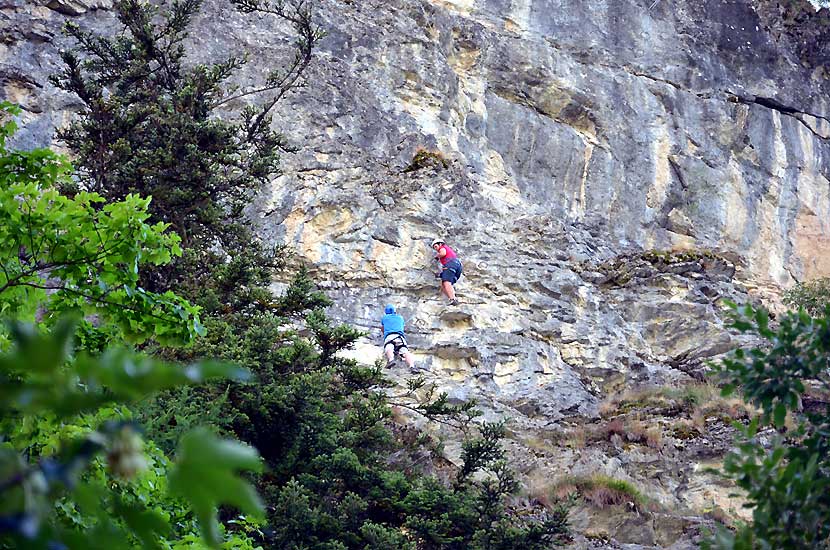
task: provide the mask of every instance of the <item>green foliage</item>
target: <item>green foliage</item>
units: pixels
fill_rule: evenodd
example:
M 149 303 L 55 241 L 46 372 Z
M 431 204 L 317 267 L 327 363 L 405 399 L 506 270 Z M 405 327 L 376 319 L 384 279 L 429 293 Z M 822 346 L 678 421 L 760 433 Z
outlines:
M 202 332 L 195 306 L 171 292 L 147 292 L 139 285 L 140 267 L 164 265 L 181 252 L 177 236 L 166 232 L 167 224 L 147 224 L 149 200 L 130 194 L 122 201 L 107 204 L 98 194 L 81 192 L 70 198 L 61 194 L 57 187 L 68 182 L 71 167 L 63 158 L 47 150 L 9 151 L 5 144 L 16 128 L 13 120 L 5 120 L 0 129 L 0 313 L 12 321 L 0 344 L 0 479 L 0 548 L 64 548 L 77 549 L 166 548 L 179 536 L 189 537 L 197 527 L 180 500 L 167 494 L 167 459 L 152 444 L 146 445 L 125 404 L 134 403 L 157 391 L 217 378 L 240 381 L 248 379 L 248 371 L 225 363 L 202 361 L 177 366 L 141 355 L 123 346 L 125 341 L 140 342 L 150 338 L 162 344 L 185 343 Z M 207 542 L 217 548 L 221 541 L 239 548 L 251 547 L 245 535 L 221 535 L 215 519 L 217 505 L 236 505 L 249 513 L 262 512 L 251 485 L 238 477 L 238 470 L 260 470 L 254 450 L 199 431 L 187 435 L 169 483 L 195 510 Z M 8 116 L 19 112 L 15 107 L 2 102 L 0 110 Z M 214 459 L 206 468 L 193 454 Z M 76 323 L 62 314 L 87 316 Z M 40 327 L 18 321 L 41 319 Z
M 804 309 L 810 316 L 821 316 L 830 304 L 830 278 L 820 278 L 807 282 L 799 283 L 784 293 L 783 300 L 786 305 L 794 309 Z
M 177 464 L 169 478 L 171 490 L 187 499 L 192 505 L 201 526 L 204 539 L 217 546 L 221 540 L 220 528 L 215 516 L 216 507 L 221 504 L 231 504 L 245 513 L 260 516 L 265 509 L 253 487 L 237 475 L 237 471 L 263 471 L 258 453 L 253 449 L 234 442 L 220 440 L 204 429 L 190 431 L 181 440 Z
M 492 464 L 497 464 L 504 459 L 504 453 L 499 442 L 504 434 L 504 425 L 500 424 L 484 424 L 481 429 L 481 437 L 463 442 L 462 455 L 463 465 L 458 475 L 457 482 L 461 484 L 468 482 L 472 474 L 485 468 Z M 512 481 L 505 481 L 513 487 Z
M 265 459 L 269 470 L 257 480 L 268 508 L 269 535 L 263 542 L 283 549 L 444 548 L 544 548 L 567 541 L 567 510 L 559 509 L 540 514 L 536 521 L 522 521 L 510 513 L 505 502 L 518 488 L 498 441 L 504 431 L 500 425 L 482 425 L 480 435 L 464 443 L 464 464 L 452 484 L 421 476 L 416 457 L 409 454 L 388 428 L 391 411 L 380 366 L 366 367 L 341 357 L 339 352 L 351 346 L 361 333 L 345 326 L 332 325 L 321 310 L 309 308 L 328 303 L 312 286 L 305 271 L 301 270 L 283 295 L 271 301 L 270 309 L 242 314 L 231 312 L 206 322 L 208 327 L 224 325 L 223 336 L 213 343 L 210 334 L 203 342 L 217 357 L 231 358 L 252 368 L 257 375 L 257 383 L 215 386 L 198 395 L 174 393 L 157 400 L 146 416 L 163 419 L 153 424 L 153 440 L 173 441 L 183 426 L 212 418 L 219 429 L 235 435 L 255 446 Z M 421 379 L 413 379 L 407 392 L 392 398 L 393 403 L 456 427 L 471 430 L 471 422 L 478 414 L 472 403 L 450 404 L 445 394 L 438 394 Z M 221 413 L 205 412 L 215 402 L 223 402 Z M 183 353 L 200 353 L 200 341 Z M 390 456 L 397 456 L 395 465 L 389 465 Z
M 245 379 L 248 373 L 234 366 L 215 362 L 195 363 L 186 367 L 167 364 L 133 353 L 126 349 L 110 348 L 101 356 L 91 356 L 83 352 L 71 358 L 74 324 L 63 319 L 48 336 L 41 334 L 31 325 L 12 324 L 14 347 L 0 358 L 0 414 L 6 415 L 14 412 L 24 414 L 41 414 L 48 410 L 59 418 L 63 418 L 94 410 L 111 403 L 136 401 L 151 393 L 184 384 L 201 383 L 210 378 Z M 63 368 L 65 362 L 72 358 L 72 369 Z
M 830 372 L 826 369 L 830 358 L 830 317 L 812 318 L 803 311 L 785 314 L 779 318 L 777 327 L 772 327 L 766 311 L 748 306 L 736 310 L 733 328 L 759 336 L 765 340 L 764 346 L 747 350 L 738 349 L 715 369 L 723 383 L 725 396 L 739 386 L 746 399 L 762 411 L 747 427 L 736 423 L 739 434 L 737 450 L 727 456 L 723 469 L 746 493 L 754 514 L 752 524 L 740 528 L 736 534 L 722 530 L 710 543 L 710 547 L 743 549 L 766 548 L 794 549 L 827 547 L 830 542 L 830 422 L 827 397 L 830 393 Z M 779 430 L 761 435 L 761 428 L 771 423 Z M 809 406 L 803 404 L 816 393 L 825 396 Z M 785 423 L 789 415 L 795 426 L 785 431 Z
M 503 434 L 503 424 L 484 424 L 478 437 L 466 440 L 463 445 L 462 465 L 450 489 L 436 480 L 428 479 L 414 483 L 403 504 L 407 515 L 405 526 L 414 533 L 419 549 L 504 549 L 517 548 L 540 550 L 570 542 L 566 507 L 558 505 L 529 522 L 507 513 L 504 499 L 516 491 L 518 486 L 514 475 L 507 465 L 504 451 L 499 442 Z
M 125 351 L 106 352 L 103 356 L 73 355 L 74 324 L 63 320 L 48 334 L 40 333 L 30 326 L 12 325 L 13 349 L 0 357 L 0 432 L 4 434 L 0 449 L 0 548 L 48 548 L 59 542 L 69 549 L 102 548 L 160 548 L 172 530 L 171 515 L 184 516 L 179 503 L 156 492 L 164 474 L 163 455 L 149 460 L 144 453 L 144 444 L 134 425 L 126 421 L 118 408 L 100 408 L 132 401 L 148 393 L 185 383 L 198 383 L 209 377 L 244 378 L 245 372 L 233 366 L 216 363 L 194 364 L 182 369 Z M 176 466 L 169 476 L 170 488 L 185 498 L 196 513 L 209 543 L 218 547 L 220 536 L 214 520 L 217 504 L 233 504 L 249 513 L 262 512 L 252 487 L 236 475 L 236 470 L 260 470 L 260 465 L 256 452 L 235 442 L 222 441 L 203 431 L 193 431 L 183 440 Z M 107 467 L 103 469 L 100 455 L 105 455 Z M 153 464 L 149 479 L 145 473 Z
M 395 406 L 405 408 L 417 413 L 433 421 L 445 424 L 466 433 L 474 419 L 480 416 L 481 412 L 476 408 L 476 400 L 471 400 L 459 403 L 451 403 L 447 392 L 437 393 L 435 384 L 427 384 L 423 376 L 409 378 L 406 382 L 406 391 L 402 394 L 389 396 L 389 403 Z M 376 365 L 379 369 L 382 363 Z
M 97 316 L 103 321 L 118 325 L 124 336 L 133 341 L 142 341 L 151 337 L 168 344 L 189 342 L 202 329 L 198 317 L 198 309 L 171 292 L 155 293 L 146 291 L 139 286 L 139 268 L 145 265 L 159 265 L 169 262 L 174 255 L 181 254 L 178 237 L 166 231 L 164 223 L 147 224 L 149 200 L 128 194 L 123 201 L 105 204 L 102 197 L 93 193 L 79 193 L 72 199 L 58 192 L 57 185 L 68 179 L 71 167 L 65 159 L 46 149 L 24 152 L 7 150 L 5 143 L 15 130 L 15 123 L 8 119 L 0 129 L 0 315 L 10 318 L 33 321 L 37 313 L 51 319 L 70 311 Z M 10 115 L 19 111 L 8 103 L 0 103 L 0 112 Z
M 770 347 L 762 349 L 756 348 L 747 351 L 739 349 L 714 370 L 726 383 L 723 387 L 723 394 L 728 395 L 739 385 L 745 399 L 761 409 L 760 421 L 763 425 L 774 421 L 776 428 L 783 428 L 787 411 L 798 411 L 801 396 L 805 393 L 805 381 L 815 381 L 825 385 L 828 381 L 825 362 L 830 346 L 830 331 L 824 318 L 811 318 L 804 312 L 786 314 L 780 317 L 777 329 L 770 326 L 769 314 L 764 310 L 745 306 L 742 311 L 736 309 L 737 314 L 731 326 L 740 331 L 753 333 L 768 341 Z

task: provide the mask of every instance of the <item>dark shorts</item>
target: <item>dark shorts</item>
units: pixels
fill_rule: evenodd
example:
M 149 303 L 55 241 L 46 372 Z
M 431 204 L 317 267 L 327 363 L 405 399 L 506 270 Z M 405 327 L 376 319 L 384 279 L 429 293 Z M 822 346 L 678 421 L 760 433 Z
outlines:
M 451 284 L 455 284 L 460 278 L 462 274 L 462 263 L 457 259 L 453 259 L 444 264 L 441 274 L 441 280 L 450 282 Z

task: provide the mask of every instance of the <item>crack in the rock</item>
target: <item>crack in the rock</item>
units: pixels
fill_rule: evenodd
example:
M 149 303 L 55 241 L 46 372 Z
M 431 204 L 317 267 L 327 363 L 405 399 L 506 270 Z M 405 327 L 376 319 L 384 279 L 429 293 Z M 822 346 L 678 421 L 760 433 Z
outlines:
M 676 159 L 669 155 L 668 154 L 667 158 L 670 168 L 680 184 L 683 190 L 684 194 L 688 191 L 689 187 L 688 183 L 686 182 L 681 169 Z
M 504 100 L 514 104 L 523 106 L 534 111 L 539 115 L 549 119 L 558 124 L 568 127 L 586 143 L 612 154 L 610 147 L 603 143 L 598 136 L 594 136 L 577 127 L 571 122 L 547 111 L 536 104 L 536 100 L 523 90 L 517 92 L 498 86 L 491 86 L 487 89 L 492 92 L 497 96 Z
M 813 135 L 825 141 L 830 140 L 830 136 L 825 136 L 819 133 L 806 121 L 801 117 L 805 115 L 829 122 L 830 117 L 798 109 L 780 102 L 776 99 L 760 96 L 742 96 L 724 89 L 729 101 L 750 105 L 757 105 L 780 112 L 797 120 L 809 130 Z M 713 98 L 713 92 L 691 90 L 675 82 L 643 73 L 626 66 L 614 67 L 618 68 L 633 76 L 643 78 L 668 85 L 680 91 L 692 94 L 703 99 L 709 99 Z
M 774 99 L 761 96 L 743 96 L 724 89 L 729 101 L 745 104 L 754 104 L 778 111 L 799 121 L 815 136 L 826 141 L 830 140 L 830 136 L 825 136 L 819 133 L 806 121 L 801 117 L 805 115 L 830 122 L 830 117 L 799 109 L 782 103 Z M 674 81 L 650 75 L 628 66 L 609 63 L 598 60 L 587 61 L 581 60 L 578 56 L 572 55 L 573 59 L 579 64 L 597 66 L 609 69 L 621 70 L 632 76 L 643 78 L 670 86 L 680 91 L 692 94 L 702 99 L 710 99 L 715 95 L 715 91 L 695 91 L 681 85 Z M 555 48 L 559 47 L 548 40 L 547 42 Z M 568 53 L 574 54 L 574 50 Z
M 4 66 L 0 65 L 0 83 L 4 84 L 9 83 L 18 83 L 30 90 L 44 88 L 43 84 L 39 82 L 32 77 L 23 73 L 20 69 L 10 66 Z
M 783 266 L 784 269 L 791 277 L 796 283 L 801 283 L 801 280 L 792 272 L 791 268 L 787 266 Z
M 815 129 L 802 118 L 803 115 L 830 122 L 830 118 L 822 115 L 799 109 L 783 103 L 773 98 L 758 96 L 744 96 L 725 90 L 725 92 L 731 101 L 742 104 L 751 105 L 758 105 L 769 109 L 774 110 L 798 120 L 803 125 L 812 133 L 817 137 L 823 140 L 830 140 L 830 137 L 819 134 Z
M 621 66 L 620 68 L 630 75 L 666 84 L 678 90 L 692 94 L 703 99 L 709 99 L 713 96 L 711 91 L 693 91 L 673 81 L 666 79 L 653 76 L 636 70 L 627 66 Z
M 774 99 L 761 96 L 743 96 L 727 90 L 722 90 L 727 96 L 727 100 L 736 103 L 752 105 L 752 104 L 778 111 L 797 120 L 819 139 L 830 142 L 830 135 L 826 136 L 819 133 L 802 117 L 807 115 L 830 123 L 830 117 L 807 111 L 804 111 L 782 103 Z M 681 85 L 676 82 L 644 73 L 628 66 L 602 62 L 595 60 L 588 62 L 572 56 L 577 63 L 616 70 L 620 70 L 632 76 L 643 78 L 672 87 L 677 90 L 694 95 L 702 99 L 712 99 L 715 95 L 716 91 L 695 91 Z M 559 123 L 574 127 L 565 121 L 552 116 L 529 101 L 518 102 Z M 591 143 L 595 145 L 614 154 L 611 149 L 607 149 L 598 143 Z M 504 99 L 511 100 L 497 91 L 496 94 Z
M 729 91 L 730 90 L 723 90 L 727 94 L 728 100 L 735 102 L 750 105 L 755 104 L 781 113 L 794 118 L 800 122 L 812 133 L 817 137 L 823 140 L 830 140 L 830 136 L 825 136 L 820 134 L 806 121 L 801 117 L 804 115 L 830 122 L 830 117 L 829 117 L 806 111 L 787 105 L 775 99 L 761 96 L 742 96 Z M 693 94 L 703 99 L 709 99 L 713 97 L 713 92 L 701 92 L 688 89 L 675 82 L 643 73 L 626 66 L 621 66 L 620 68 L 631 75 L 662 83 L 684 92 Z
M 381 242 L 385 244 L 399 248 L 401 247 L 400 243 L 394 239 L 381 235 L 371 234 L 371 239 Z

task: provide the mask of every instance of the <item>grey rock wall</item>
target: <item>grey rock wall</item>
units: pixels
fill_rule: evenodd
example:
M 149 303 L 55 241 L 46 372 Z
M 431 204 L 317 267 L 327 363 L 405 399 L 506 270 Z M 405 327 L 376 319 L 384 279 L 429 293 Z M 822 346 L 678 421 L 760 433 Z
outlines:
M 611 394 L 635 387 L 688 385 L 700 380 L 703 363 L 740 343 L 724 327 L 722 300 L 761 300 L 775 307 L 781 289 L 801 280 L 829 274 L 830 107 L 824 70 L 799 64 L 786 43 L 776 43 L 757 18 L 751 0 L 698 0 L 680 3 L 645 0 L 317 0 L 318 17 L 326 31 L 306 86 L 289 97 L 275 121 L 302 149 L 284 158 L 284 173 L 263 190 L 249 212 L 263 239 L 293 245 L 335 301 L 331 315 L 372 332 L 352 353 L 369 362 L 380 355 L 376 326 L 384 303 L 395 302 L 406 317 L 410 341 L 428 378 L 456 399 L 479 398 L 488 418 L 509 419 L 514 439 L 510 447 L 527 481 L 545 484 L 567 473 L 604 473 L 636 482 L 664 508 L 631 517 L 593 511 L 574 516 L 581 529 L 645 547 L 686 547 L 695 541 L 706 510 L 738 507 L 702 466 L 717 458 L 698 451 L 718 438 L 690 442 L 668 435 L 658 449 L 606 442 L 574 447 L 561 443 L 562 434 L 601 426 L 600 406 Z M 45 77 L 57 69 L 56 51 L 65 45 L 58 28 L 67 17 L 105 31 L 115 29 L 105 0 L 0 1 L 0 84 L 3 96 L 24 105 L 20 146 L 45 145 L 77 106 L 73 99 L 51 88 Z M 218 59 L 247 49 L 253 56 L 240 81 L 248 86 L 282 58 L 290 38 L 268 18 L 238 14 L 222 0 L 207 0 L 192 37 L 196 59 Z M 458 308 L 447 307 L 436 292 L 429 241 L 442 234 L 465 261 Z M 439 152 L 450 163 L 404 172 L 418 148 Z M 652 421 L 670 435 L 677 419 L 658 415 Z M 671 257 L 644 257 L 643 250 L 688 251 Z M 391 376 L 400 381 L 409 375 L 396 369 Z

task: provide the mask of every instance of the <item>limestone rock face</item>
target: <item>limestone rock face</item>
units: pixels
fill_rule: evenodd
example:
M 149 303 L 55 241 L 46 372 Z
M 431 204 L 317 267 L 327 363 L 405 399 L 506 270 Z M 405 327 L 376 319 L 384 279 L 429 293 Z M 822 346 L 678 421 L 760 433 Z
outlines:
M 380 355 L 378 327 L 384 304 L 393 302 L 406 319 L 409 339 L 428 378 L 455 399 L 478 398 L 488 419 L 509 419 L 511 454 L 528 483 L 548 488 L 560 476 L 605 474 L 636 483 L 655 505 L 637 512 L 581 510 L 574 517 L 591 549 L 613 539 L 629 548 L 692 548 L 709 512 L 740 507 L 703 467 L 717 463 L 729 444 L 728 427 L 716 417 L 685 418 L 681 407 L 645 408 L 641 419 L 603 410 L 610 396 L 630 388 L 683 387 L 702 379 L 703 363 L 741 344 L 725 327 L 722 300 L 776 302 L 780 289 L 801 280 L 830 274 L 830 142 L 830 108 L 825 70 L 801 65 L 784 39 L 770 35 L 749 0 L 669 2 L 635 0 L 317 0 L 318 19 L 327 32 L 308 75 L 308 86 L 290 95 L 275 121 L 301 149 L 283 159 L 284 173 L 263 190 L 249 213 L 263 239 L 294 247 L 335 302 L 329 314 L 371 332 L 353 354 L 369 363 Z M 21 146 L 45 145 L 78 105 L 49 85 L 45 77 L 59 67 L 60 25 L 66 17 L 104 32 L 115 29 L 104 0 L 54 0 L 41 4 L 1 0 L 0 86 L 5 97 L 24 105 Z M 282 58 L 290 38 L 268 18 L 238 14 L 222 0 L 207 0 L 192 34 L 195 60 L 215 60 L 247 50 L 252 56 L 240 83 L 249 85 Z M 464 275 L 456 287 L 462 305 L 450 308 L 439 295 L 429 241 L 442 235 L 464 261 Z M 647 421 L 664 435 L 659 444 L 602 432 L 615 414 L 620 422 Z M 437 162 L 406 170 L 420 149 L 434 152 Z M 391 376 L 402 381 L 409 375 L 394 368 Z
M 46 6 L 62 14 L 73 16 L 82 14 L 92 9 L 112 8 L 112 0 L 50 0 Z

